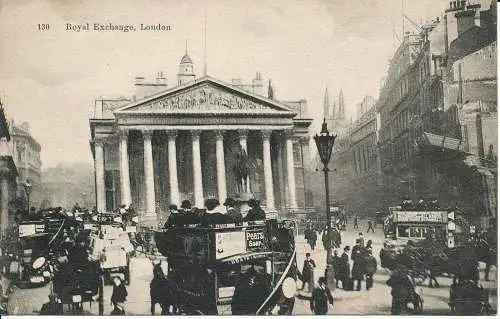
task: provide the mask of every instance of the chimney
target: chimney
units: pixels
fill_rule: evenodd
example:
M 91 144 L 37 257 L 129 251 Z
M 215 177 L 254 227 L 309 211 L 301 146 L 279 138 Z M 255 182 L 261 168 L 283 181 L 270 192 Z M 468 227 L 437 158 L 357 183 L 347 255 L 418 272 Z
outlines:
M 260 94 L 258 95 L 263 95 L 263 85 L 261 76 L 260 72 L 257 72 L 256 75 L 255 79 L 253 79 L 252 84 L 252 89 L 253 93 Z
M 145 78 L 143 77 L 135 77 L 135 80 L 134 85 L 143 85 L 144 83 Z
M 147 86 L 145 82 L 145 78 L 143 77 L 135 77 L 134 83 L 135 89 L 135 95 L 138 100 L 142 99 L 143 98 L 147 95 Z
M 156 84 L 157 84 L 167 87 L 167 80 L 166 75 L 162 72 L 161 71 L 157 73 L 156 78 Z
M 457 36 L 459 36 L 470 29 L 475 25 L 475 20 L 476 10 L 474 9 L 468 9 L 470 10 L 466 10 L 458 11 L 455 15 L 455 16 L 457 20 Z

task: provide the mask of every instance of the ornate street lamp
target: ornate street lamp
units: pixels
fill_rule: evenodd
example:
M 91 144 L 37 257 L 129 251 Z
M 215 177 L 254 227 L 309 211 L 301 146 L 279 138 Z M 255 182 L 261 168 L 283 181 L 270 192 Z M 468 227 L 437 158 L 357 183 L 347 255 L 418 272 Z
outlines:
M 22 184 L 24 188 L 27 198 L 27 202 L 28 208 L 27 210 L 29 215 L 30 211 L 30 196 L 33 186 L 29 181 L 28 178 L 25 183 Z
M 333 148 L 335 140 L 337 136 L 335 135 L 331 135 L 328 130 L 326 119 L 324 118 L 320 135 L 315 135 L 314 140 L 315 140 L 319 155 L 324 166 L 323 170 L 325 178 L 325 202 L 326 206 L 327 228 L 327 260 L 326 277 L 328 285 L 331 289 L 336 285 L 332 285 L 334 281 L 333 276 L 333 267 L 331 263 L 332 259 L 331 241 L 332 235 L 331 237 L 332 225 L 330 208 L 329 199 L 329 181 L 328 176 L 329 170 L 328 165 L 330 161 Z

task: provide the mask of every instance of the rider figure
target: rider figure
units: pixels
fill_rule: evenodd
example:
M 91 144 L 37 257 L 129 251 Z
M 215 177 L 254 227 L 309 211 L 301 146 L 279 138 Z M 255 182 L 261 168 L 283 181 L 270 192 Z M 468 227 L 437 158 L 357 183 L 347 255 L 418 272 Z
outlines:
M 387 281 L 387 285 L 391 287 L 392 303 L 391 311 L 391 315 L 398 315 L 401 313 L 402 309 L 406 309 L 407 303 L 411 301 L 414 290 L 414 285 L 409 276 L 406 266 L 399 262 L 398 265 L 391 275 L 390 279 Z

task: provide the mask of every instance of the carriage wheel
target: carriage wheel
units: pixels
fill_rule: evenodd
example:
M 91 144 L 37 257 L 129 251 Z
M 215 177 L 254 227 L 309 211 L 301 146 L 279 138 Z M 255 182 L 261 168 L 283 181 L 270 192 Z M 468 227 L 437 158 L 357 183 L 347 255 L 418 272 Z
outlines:
M 417 294 L 417 299 L 415 303 L 414 304 L 414 313 L 417 314 L 421 314 L 423 311 L 423 299 L 418 295 Z

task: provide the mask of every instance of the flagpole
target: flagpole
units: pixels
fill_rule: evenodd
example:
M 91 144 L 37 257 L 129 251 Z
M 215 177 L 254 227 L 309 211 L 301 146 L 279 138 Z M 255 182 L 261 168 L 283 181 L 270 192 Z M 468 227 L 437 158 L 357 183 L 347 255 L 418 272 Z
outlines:
M 204 28 L 204 76 L 207 76 L 207 9 L 205 6 Z

